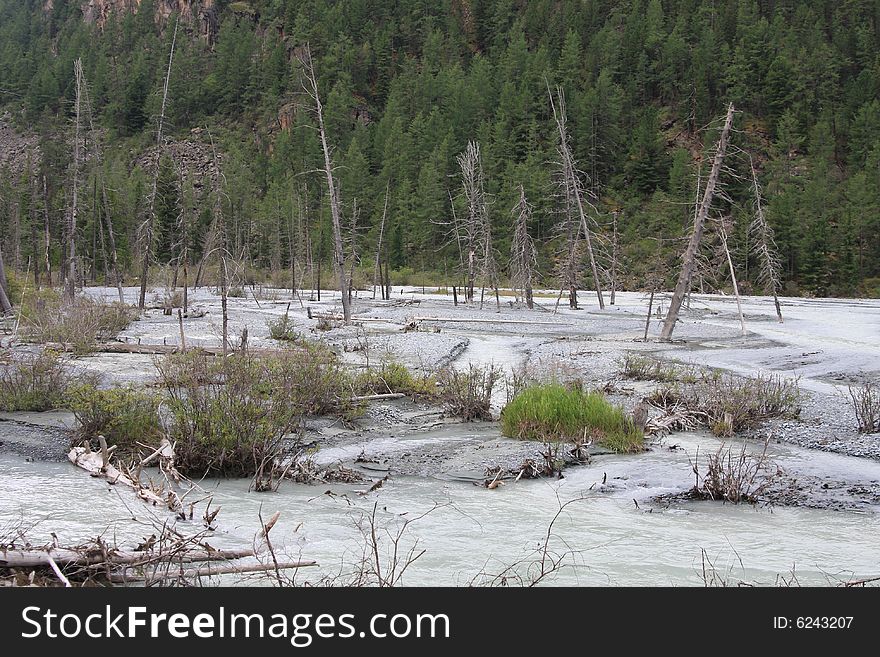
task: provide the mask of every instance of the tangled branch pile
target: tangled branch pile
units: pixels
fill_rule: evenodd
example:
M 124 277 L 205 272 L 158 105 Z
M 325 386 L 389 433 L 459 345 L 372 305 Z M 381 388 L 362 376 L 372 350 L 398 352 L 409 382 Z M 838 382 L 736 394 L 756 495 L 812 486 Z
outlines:
M 676 385 L 662 387 L 646 398 L 647 403 L 665 412 L 660 417 L 649 420 L 646 427 L 648 433 L 659 434 L 679 430 L 690 430 L 703 426 L 709 428 L 715 436 L 729 436 L 747 430 L 753 429 L 770 419 L 778 417 L 795 417 L 799 412 L 800 391 L 796 380 L 789 380 L 777 375 L 759 375 L 753 378 L 745 378 L 730 374 L 713 372 L 702 377 L 696 384 L 688 386 Z

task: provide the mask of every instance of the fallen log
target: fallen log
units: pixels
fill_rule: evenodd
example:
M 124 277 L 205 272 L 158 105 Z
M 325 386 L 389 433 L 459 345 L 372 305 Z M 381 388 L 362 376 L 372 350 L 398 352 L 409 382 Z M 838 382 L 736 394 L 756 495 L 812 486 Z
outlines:
M 106 452 L 102 449 L 101 453 L 91 451 L 88 446 L 72 447 L 68 454 L 68 459 L 75 465 L 87 471 L 93 476 L 105 479 L 112 485 L 121 484 L 134 490 L 139 498 L 155 505 L 166 505 L 166 501 L 151 490 L 135 481 L 111 464 L 106 462 Z
M 0 550 L 0 567 L 13 568 L 29 568 L 52 567 L 52 560 L 59 566 L 87 566 L 105 563 L 112 566 L 142 566 L 160 562 L 187 563 L 209 561 L 225 561 L 255 556 L 254 550 L 214 550 L 190 551 L 177 555 L 169 554 L 163 555 L 144 552 L 123 552 L 111 551 L 106 553 L 102 551 L 85 549 L 81 551 L 68 548 L 27 549 Z
M 110 583 L 127 583 L 148 581 L 153 582 L 172 579 L 188 579 L 229 574 L 241 574 L 294 569 L 317 566 L 317 561 L 301 561 L 299 562 L 283 562 L 268 564 L 242 565 L 231 564 L 227 566 L 205 566 L 197 568 L 177 571 L 168 570 L 158 574 L 140 575 L 128 575 L 124 573 L 114 573 L 109 576 Z
M 335 321 L 344 321 L 343 316 L 330 313 L 315 312 L 311 311 L 309 314 L 309 319 L 321 319 Z M 399 323 L 392 320 L 380 318 L 352 317 L 350 322 L 354 323 L 371 322 L 380 323 L 395 324 Z
M 402 393 L 384 393 L 382 394 L 376 394 L 353 397 L 352 401 L 356 402 L 363 401 L 386 400 L 398 399 L 406 397 L 406 394 Z
M 513 324 L 547 325 L 558 326 L 565 326 L 560 322 L 529 320 L 501 319 L 481 318 L 473 318 L 459 317 L 455 318 L 443 317 L 415 317 L 410 321 L 417 322 L 450 322 L 473 323 Z

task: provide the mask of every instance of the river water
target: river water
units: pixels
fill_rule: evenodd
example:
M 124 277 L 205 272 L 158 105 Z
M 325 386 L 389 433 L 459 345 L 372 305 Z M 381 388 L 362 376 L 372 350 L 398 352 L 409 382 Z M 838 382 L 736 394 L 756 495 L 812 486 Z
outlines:
M 571 552 L 550 583 L 589 585 L 701 585 L 704 553 L 720 577 L 729 581 L 770 584 L 793 569 L 800 584 L 827 584 L 846 579 L 876 575 L 880 558 L 880 518 L 875 509 L 840 511 L 683 501 L 666 504 L 655 502 L 658 495 L 684 491 L 694 482 L 688 456 L 716 449 L 719 443 L 709 435 L 680 434 L 645 454 L 596 456 L 590 465 L 566 470 L 565 479 L 511 482 L 491 491 L 461 480 L 426 477 L 392 477 L 379 491 L 359 496 L 369 484 L 345 486 L 283 484 L 277 493 L 248 493 L 246 481 L 202 481 L 202 486 L 215 492 L 214 505 L 222 507 L 211 543 L 218 547 L 250 547 L 260 526 L 258 517 L 283 512 L 272 534 L 277 548 L 286 555 L 319 560 L 320 567 L 301 574 L 313 580 L 321 574 L 344 571 L 359 558 L 364 545 L 356 523 L 376 505 L 383 551 L 390 547 L 386 531 L 394 534 L 404 519 L 412 519 L 438 506 L 409 526 L 400 545 L 426 551 L 406 572 L 405 585 L 460 585 L 469 583 L 479 571 L 496 572 L 517 560 L 531 561 L 560 505 L 572 499 L 554 525 L 549 547 L 553 553 Z M 27 532 L 33 541 L 49 540 L 52 531 L 62 544 L 72 544 L 100 534 L 128 548 L 155 531 L 148 521 L 172 521 L 170 514 L 147 507 L 129 491 L 111 487 L 67 463 L 28 460 L 6 452 L 0 456 L 0 530 L 20 520 L 39 523 Z M 880 480 L 879 462 L 801 449 L 790 445 L 771 445 L 770 456 L 781 467 L 828 478 L 840 473 L 875 482 Z M 198 532 L 201 523 L 177 522 L 178 531 Z M 449 433 L 467 433 L 467 426 L 452 426 Z

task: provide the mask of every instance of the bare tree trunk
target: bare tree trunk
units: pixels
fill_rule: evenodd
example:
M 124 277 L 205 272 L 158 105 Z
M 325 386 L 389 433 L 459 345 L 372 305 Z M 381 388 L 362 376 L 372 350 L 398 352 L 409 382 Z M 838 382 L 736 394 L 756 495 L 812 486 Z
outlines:
M 729 249 L 727 239 L 726 229 L 721 225 L 719 232 L 729 268 L 734 293 L 736 300 L 741 327 L 742 336 L 746 334 L 746 330 L 737 280 L 734 266 Z
M 19 201 L 12 203 L 12 223 L 10 239 L 13 249 L 12 264 L 13 272 L 21 272 L 21 205 L 19 196 Z
M 781 286 L 781 264 L 772 228 L 768 224 L 764 215 L 761 189 L 754 165 L 750 158 L 751 170 L 755 200 L 755 216 L 749 230 L 754 236 L 755 240 L 752 246 L 753 252 L 758 256 L 760 264 L 760 280 L 766 288 L 769 288 L 773 296 L 777 316 L 779 323 L 784 322 L 778 297 L 778 292 Z
M 724 125 L 717 145 L 712 167 L 706 186 L 698 214 L 695 219 L 693 232 L 683 259 L 683 265 L 670 304 L 661 334 L 661 340 L 666 341 L 670 340 L 676 324 L 683 300 L 689 286 L 689 282 L 695 268 L 698 250 L 700 245 L 706 221 L 711 205 L 726 151 L 734 114 L 734 107 L 731 102 L 728 109 Z
M 156 155 L 154 159 L 154 172 L 148 207 L 148 213 L 143 226 L 143 237 L 142 241 L 143 255 L 141 269 L 141 276 L 138 306 L 140 310 L 144 310 L 148 276 L 152 250 L 153 234 L 155 222 L 155 206 L 158 189 L 158 181 L 161 157 L 163 152 L 163 131 L 170 79 L 179 22 L 179 17 L 175 24 L 164 85 L 161 109 L 158 121 L 156 147 Z
M 373 293 L 372 298 L 375 299 L 376 295 L 376 287 L 378 282 L 381 282 L 380 267 L 380 259 L 388 206 L 388 201 L 390 186 L 390 179 L 386 186 L 385 198 L 383 212 L 377 244 L 374 273 L 373 288 Z
M 324 222 L 322 214 L 323 208 L 322 206 L 319 218 L 320 223 L 319 230 L 318 265 L 316 271 L 317 302 L 321 302 L 321 276 L 323 264 L 324 240 Z
M 31 201 L 29 211 L 29 219 L 31 235 L 31 249 L 33 254 L 32 259 L 34 267 L 34 281 L 35 289 L 40 289 L 40 260 L 39 253 L 40 249 L 37 225 L 36 206 L 37 192 L 35 180 L 31 177 Z
M 224 358 L 227 354 L 229 346 L 228 331 L 228 278 L 227 261 L 228 251 L 225 219 L 223 213 L 223 185 L 225 178 L 220 170 L 217 156 L 212 139 L 211 143 L 214 165 L 218 173 L 218 188 L 215 192 L 214 217 L 219 241 L 218 250 L 220 254 L 220 264 L 219 268 L 222 314 L 222 346 Z
M 521 290 L 523 295 L 523 299 L 529 309 L 533 309 L 533 283 L 534 271 L 537 265 L 537 253 L 532 239 L 527 229 L 531 219 L 532 208 L 525 197 L 524 188 L 521 183 L 519 187 L 520 195 L 519 201 L 512 211 L 515 216 L 515 226 L 513 239 L 511 245 L 511 278 L 514 289 L 517 293 Z
M 616 299 L 617 277 L 618 254 L 619 246 L 618 223 L 618 211 L 615 210 L 612 214 L 612 249 L 611 276 L 610 305 L 615 305 Z
M 324 167 L 327 180 L 334 234 L 334 260 L 342 300 L 344 324 L 350 323 L 351 317 L 351 309 L 345 269 L 345 260 L 342 233 L 340 202 L 333 175 L 333 168 L 330 151 L 327 140 L 323 116 L 323 109 L 319 94 L 309 46 L 307 43 L 304 54 L 300 58 L 309 86 L 306 90 L 315 104 L 319 133 L 324 156 Z
M 49 210 L 49 198 L 47 190 L 47 182 L 45 174 L 43 180 L 44 217 L 44 259 L 48 286 L 52 287 L 52 278 L 51 255 L 50 251 L 51 247 L 50 217 Z
M 646 319 L 644 334 L 644 341 L 647 342 L 651 316 L 655 291 L 652 289 L 649 300 L 649 304 Z
M 5 315 L 12 312 L 12 305 L 7 293 L 8 283 L 6 277 L 5 269 L 2 251 L 2 247 L 0 247 L 0 315 Z
M 78 180 L 80 152 L 80 120 L 81 100 L 83 81 L 82 64 L 81 59 L 77 59 L 74 64 L 74 69 L 76 81 L 75 110 L 75 128 L 72 197 L 71 206 L 69 211 L 67 227 L 67 265 L 65 269 L 65 292 L 68 299 L 72 301 L 75 295 L 76 281 L 76 240 L 78 201 Z
M 497 268 L 492 244 L 491 225 L 484 185 L 483 171 L 479 144 L 474 141 L 469 141 L 465 151 L 456 157 L 462 173 L 462 185 L 467 205 L 467 215 L 461 226 L 456 218 L 456 240 L 464 243 L 467 254 L 467 303 L 473 303 L 475 285 L 478 267 L 483 286 L 480 305 L 482 309 L 485 285 L 487 281 L 493 289 L 497 289 Z
M 600 309 L 604 309 L 604 300 L 602 292 L 601 282 L 592 243 L 591 233 L 584 208 L 583 192 L 579 174 L 570 146 L 566 123 L 565 100 L 561 87 L 557 87 L 558 107 L 553 101 L 552 92 L 550 96 L 551 105 L 556 123 L 559 136 L 558 153 L 561 159 L 561 172 L 566 182 L 566 187 L 573 196 L 578 212 L 590 262 L 591 271 Z

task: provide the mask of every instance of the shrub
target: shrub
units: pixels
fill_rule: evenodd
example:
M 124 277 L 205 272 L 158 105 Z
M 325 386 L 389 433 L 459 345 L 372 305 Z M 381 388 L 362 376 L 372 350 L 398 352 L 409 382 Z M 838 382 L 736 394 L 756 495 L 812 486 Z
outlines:
M 869 382 L 860 387 L 850 386 L 848 390 L 849 400 L 857 420 L 859 432 L 868 434 L 873 433 L 880 433 L 880 388 L 874 382 Z
M 707 415 L 709 428 L 717 436 L 727 436 L 756 427 L 768 419 L 785 416 L 795 416 L 799 411 L 800 392 L 797 381 L 785 379 L 777 375 L 761 375 L 751 378 L 744 378 L 729 374 L 717 374 L 705 380 L 705 396 L 700 404 Z
M 438 377 L 440 391 L 439 396 L 448 413 L 466 421 L 479 420 L 492 420 L 491 403 L 492 391 L 502 375 L 501 371 L 493 365 L 480 366 L 470 363 L 467 371 L 460 371 L 453 368 L 447 368 L 441 371 Z
M 67 365 L 60 354 L 54 351 L 48 350 L 38 354 L 23 354 L 15 355 L 10 362 L 0 368 L 0 411 L 27 411 L 40 412 L 65 406 L 67 392 L 70 386 L 80 383 L 95 383 L 98 376 Z
M 435 377 L 424 375 L 415 375 L 405 366 L 396 362 L 382 363 L 380 368 L 369 369 L 356 376 L 355 387 L 359 394 L 365 395 L 374 394 L 399 393 L 423 397 L 437 396 L 437 382 Z
M 271 319 L 267 321 L 267 325 L 270 337 L 276 340 L 290 342 L 299 342 L 304 339 L 301 333 L 296 330 L 292 321 L 290 320 L 289 313 L 285 312 L 283 316 L 277 319 Z
M 607 448 L 617 452 L 635 452 L 643 449 L 643 435 L 621 408 L 613 406 L 599 392 L 585 392 L 554 383 L 542 385 L 533 385 L 523 390 L 503 410 L 501 420 L 503 434 L 509 437 L 547 442 L 562 441 L 574 441 L 588 437 Z
M 172 292 L 166 291 L 165 295 L 161 302 L 163 307 L 172 309 L 177 308 L 183 308 L 183 294 L 181 290 L 176 290 Z
M 714 372 L 705 376 L 696 384 L 691 386 L 669 385 L 655 391 L 646 399 L 652 406 L 666 410 L 666 417 L 651 421 L 655 428 L 660 426 L 666 429 L 693 428 L 702 425 L 708 427 L 715 436 L 728 436 L 758 427 L 767 420 L 778 417 L 796 417 L 799 412 L 800 391 L 796 380 L 788 380 L 776 375 L 761 375 L 751 378 Z
M 705 473 L 701 473 L 698 465 L 699 455 L 690 463 L 696 479 L 691 495 L 700 499 L 706 499 L 727 501 L 737 504 L 744 502 L 753 504 L 759 501 L 760 496 L 771 484 L 776 473 L 770 472 L 771 464 L 766 454 L 768 444 L 766 440 L 761 454 L 749 454 L 744 444 L 738 454 L 733 449 L 722 444 L 715 453 L 707 456 L 707 465 Z
M 100 434 L 104 435 L 109 444 L 116 444 L 120 454 L 130 455 L 138 453 L 138 443 L 157 446 L 163 434 L 158 414 L 161 397 L 153 393 L 127 386 L 108 389 L 100 389 L 91 384 L 73 386 L 68 393 L 70 406 L 79 424 L 75 437 L 75 441 L 94 440 Z
M 225 476 L 247 476 L 264 469 L 264 464 L 280 457 L 284 449 L 284 438 L 299 428 L 303 416 L 334 413 L 347 419 L 355 416 L 361 408 L 352 401 L 353 389 L 351 377 L 341 368 L 332 352 L 326 348 L 310 345 L 288 353 L 266 356 L 241 353 L 222 359 L 211 358 L 201 350 L 172 355 L 156 363 L 162 384 L 169 394 L 169 435 L 176 444 L 176 465 L 181 472 L 196 474 L 210 473 Z
M 688 382 L 694 382 L 698 379 L 692 367 L 678 366 L 672 363 L 666 363 L 661 360 L 633 354 L 627 354 L 622 361 L 621 373 L 627 378 L 640 381 L 647 380 L 667 382 L 681 381 Z
M 65 302 L 56 296 L 37 296 L 22 311 L 22 329 L 32 339 L 39 342 L 51 342 L 69 345 L 75 353 L 89 353 L 94 351 L 96 341 L 105 341 L 115 338 L 138 317 L 137 310 L 129 306 L 117 303 L 103 303 L 87 297 L 79 297 L 72 303 Z

